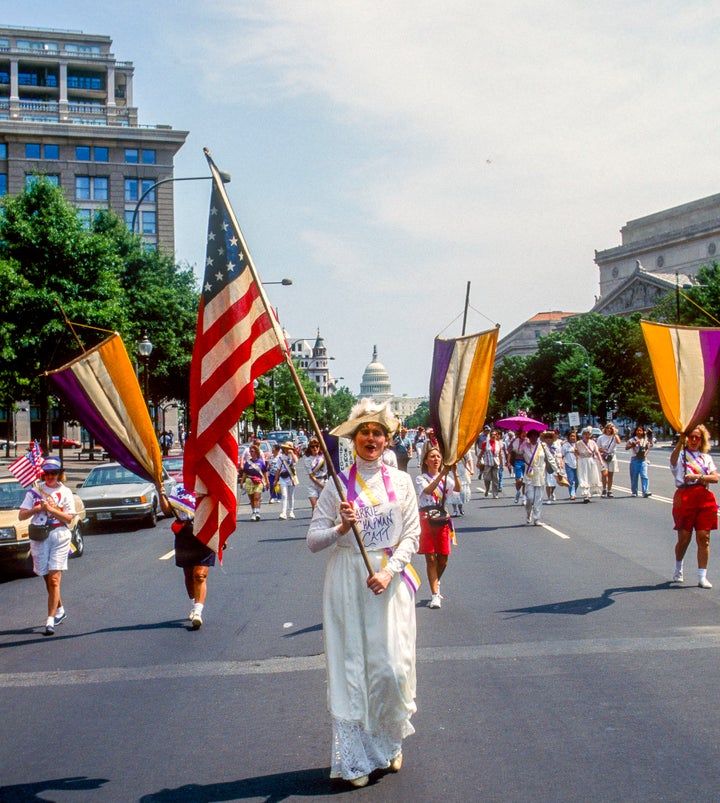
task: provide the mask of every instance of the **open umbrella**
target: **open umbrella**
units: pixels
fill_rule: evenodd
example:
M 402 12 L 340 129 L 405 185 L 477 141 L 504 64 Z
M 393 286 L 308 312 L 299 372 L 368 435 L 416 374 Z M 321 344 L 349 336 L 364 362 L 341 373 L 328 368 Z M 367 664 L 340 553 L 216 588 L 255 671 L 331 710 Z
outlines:
M 542 422 L 527 416 L 513 416 L 496 421 L 495 426 L 502 429 L 512 430 L 516 432 L 521 431 L 527 431 L 531 429 L 535 429 L 542 431 L 546 429 L 546 425 Z

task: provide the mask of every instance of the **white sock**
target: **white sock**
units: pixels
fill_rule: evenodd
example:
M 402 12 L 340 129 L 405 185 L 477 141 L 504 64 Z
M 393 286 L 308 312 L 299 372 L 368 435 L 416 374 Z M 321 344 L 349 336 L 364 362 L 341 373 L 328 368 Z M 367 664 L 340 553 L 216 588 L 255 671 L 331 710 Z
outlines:
M 683 562 L 682 560 L 678 561 L 676 559 L 675 566 L 675 570 L 681 572 L 682 572 L 683 568 Z
M 64 606 L 60 605 L 56 610 L 55 616 L 59 618 L 60 617 L 64 615 L 65 611 Z
M 705 579 L 707 573 L 707 569 L 705 568 L 703 569 L 699 568 L 698 571 L 698 580 L 702 580 Z
M 47 617 L 46 626 L 50 626 L 50 627 L 54 626 L 54 617 L 52 616 Z
M 200 603 L 196 603 L 194 607 L 196 613 L 202 615 L 203 610 L 204 608 L 204 604 Z

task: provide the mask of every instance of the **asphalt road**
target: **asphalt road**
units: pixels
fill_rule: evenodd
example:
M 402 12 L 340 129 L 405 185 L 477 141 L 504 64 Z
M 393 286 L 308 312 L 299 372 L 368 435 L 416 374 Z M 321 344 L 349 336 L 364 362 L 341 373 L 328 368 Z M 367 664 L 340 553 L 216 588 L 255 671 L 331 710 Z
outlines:
M 684 587 L 671 587 L 674 537 L 670 514 L 672 484 L 665 451 L 657 450 L 651 470 L 651 499 L 630 499 L 627 461 L 621 463 L 614 499 L 583 504 L 563 501 L 544 507 L 545 526 L 529 527 L 509 492 L 499 500 L 486 499 L 475 489 L 465 517 L 457 520 L 458 540 L 443 582 L 444 608 L 431 611 L 422 559 L 414 559 L 424 583 L 418 593 L 418 709 L 401 773 L 374 776 L 370 786 L 358 791 L 329 778 L 330 722 L 326 711 L 320 593 L 328 554 L 312 555 L 304 544 L 310 509 L 300 486 L 296 521 L 277 521 L 278 507 L 263 505 L 263 521 L 251 524 L 246 504 L 222 566 L 212 570 L 203 628 L 191 632 L 181 575 L 170 556 L 172 537 L 165 519 L 155 528 L 97 532 L 87 537 L 85 557 L 72 561 L 62 587 L 68 618 L 52 639 L 41 636 L 45 594 L 38 578 L 5 578 L 0 585 L 0 801 L 256 801 L 357 799 L 384 801 L 659 801 L 718 797 L 720 723 L 713 704 L 719 693 L 720 626 L 720 561 L 711 555 L 709 576 L 716 588 L 704 591 L 695 586 L 695 547 L 688 552 Z

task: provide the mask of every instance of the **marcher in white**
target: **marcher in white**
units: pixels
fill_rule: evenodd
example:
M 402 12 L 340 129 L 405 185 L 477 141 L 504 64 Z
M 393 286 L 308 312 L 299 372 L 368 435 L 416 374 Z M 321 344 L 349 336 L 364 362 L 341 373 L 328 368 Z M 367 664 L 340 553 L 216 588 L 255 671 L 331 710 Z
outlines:
M 600 496 L 602 491 L 601 474 L 605 469 L 605 464 L 601 456 L 596 442 L 592 436 L 592 428 L 588 426 L 583 429 L 581 439 L 576 443 L 575 450 L 577 461 L 577 468 L 578 484 L 584 503 L 590 502 L 590 496 Z
M 542 524 L 542 506 L 545 490 L 547 470 L 557 471 L 557 466 L 552 455 L 547 447 L 541 440 L 539 430 L 532 429 L 527 432 L 527 438 L 520 447 L 520 456 L 526 467 L 524 480 L 526 501 L 526 523 L 537 525 Z
M 612 490 L 614 477 L 618 464 L 616 452 L 617 445 L 620 443 L 620 438 L 616 427 L 609 421 L 605 426 L 603 432 L 597 439 L 597 445 L 607 470 L 601 474 L 603 490 L 602 489 L 602 497 L 612 498 L 613 494 Z
M 70 527 L 76 515 L 75 503 L 70 489 L 62 484 L 65 477 L 59 458 L 49 457 L 42 463 L 42 482 L 28 490 L 17 514 L 20 520 L 31 519 L 31 539 L 30 543 L 34 572 L 44 579 L 47 591 L 47 617 L 43 635 L 54 635 L 56 626 L 63 622 L 66 617 L 60 591 L 62 572 L 67 570 L 71 539 Z M 34 533 L 34 527 L 44 528 Z
M 403 761 L 402 740 L 415 731 L 410 721 L 416 710 L 415 638 L 416 634 L 414 589 L 408 581 L 409 564 L 418 547 L 420 529 L 417 504 L 410 475 L 383 464 L 382 453 L 399 422 L 387 406 L 365 398 L 352 409 L 349 420 L 332 431 L 333 435 L 352 437 L 357 455 L 354 464 L 340 476 L 347 490 L 347 501 L 341 501 L 334 483 L 328 483 L 320 494 L 306 539 L 312 553 L 331 546 L 323 592 L 323 623 L 328 686 L 327 700 L 332 722 L 331 777 L 342 777 L 358 788 L 368 784 L 370 773 L 377 769 L 400 770 Z M 370 577 L 351 529 L 354 523 L 358 528 L 373 571 Z
M 298 455 L 292 442 L 288 441 L 281 444 L 281 453 L 279 457 L 280 463 L 280 468 L 277 480 L 280 486 L 282 503 L 282 508 L 281 513 L 278 518 L 284 520 L 288 518 L 295 519 L 294 508 L 294 500 L 295 488 L 298 483 L 296 468 L 296 464 L 298 460 Z

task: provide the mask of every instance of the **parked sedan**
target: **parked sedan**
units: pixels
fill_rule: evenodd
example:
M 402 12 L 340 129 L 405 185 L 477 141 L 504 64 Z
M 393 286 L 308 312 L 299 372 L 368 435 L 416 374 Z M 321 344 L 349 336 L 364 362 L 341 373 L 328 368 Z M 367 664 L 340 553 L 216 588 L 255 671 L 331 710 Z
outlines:
M 16 479 L 10 476 L 0 476 L 0 564 L 27 560 L 30 555 L 30 542 L 28 536 L 29 519 L 20 521 L 18 517 L 19 508 L 27 491 Z M 80 557 L 84 552 L 82 529 L 86 522 L 85 508 L 81 498 L 73 493 L 77 515 L 71 526 L 71 550 L 70 557 Z
M 155 527 L 161 509 L 157 490 L 153 484 L 143 479 L 118 463 L 105 463 L 92 469 L 80 487 L 78 492 L 84 503 L 87 516 L 90 523 L 138 519 L 142 520 L 149 526 Z M 168 495 L 172 494 L 176 487 L 176 483 L 163 468 L 163 482 Z
M 64 449 L 73 448 L 82 448 L 82 445 L 79 441 L 65 437 L 62 437 L 62 446 Z M 55 450 L 59 448 L 61 444 L 61 438 L 58 436 L 53 436 L 51 440 L 52 445 L 52 449 Z
M 174 479 L 179 486 L 183 484 L 183 455 L 163 456 L 163 468 L 166 470 L 170 477 Z

